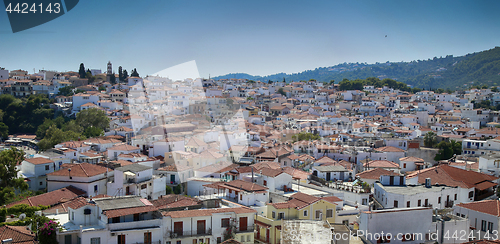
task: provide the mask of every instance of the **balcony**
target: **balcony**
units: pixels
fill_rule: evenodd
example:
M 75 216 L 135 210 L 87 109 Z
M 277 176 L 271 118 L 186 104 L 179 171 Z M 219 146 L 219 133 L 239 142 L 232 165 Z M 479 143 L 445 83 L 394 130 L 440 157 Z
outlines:
M 454 204 L 454 201 L 445 201 L 445 208 L 452 208 Z
M 204 236 L 208 236 L 212 235 L 212 231 L 210 228 L 205 231 L 206 230 L 200 230 L 184 231 L 178 232 L 180 231 L 170 231 L 170 238 L 178 238 L 193 237 Z
M 161 219 L 151 219 L 149 220 L 144 220 L 127 222 L 115 223 L 110 223 L 109 222 L 108 227 L 110 231 L 119 231 L 130 230 L 151 229 L 160 228 L 161 224 Z
M 255 228 L 254 226 L 247 226 L 247 228 L 243 230 L 241 230 L 238 228 L 237 227 L 235 232 L 238 233 L 247 233 L 254 232 Z

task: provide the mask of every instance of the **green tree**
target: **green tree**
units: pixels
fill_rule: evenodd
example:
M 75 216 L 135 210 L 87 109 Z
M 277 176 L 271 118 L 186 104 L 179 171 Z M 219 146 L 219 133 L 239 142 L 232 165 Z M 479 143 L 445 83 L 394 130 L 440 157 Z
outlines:
M 49 220 L 48 222 L 42 223 L 39 227 L 38 232 L 38 236 L 39 244 L 58 244 L 56 232 L 56 230 L 60 228 L 59 223 L 58 223 L 53 220 Z
M 166 194 L 172 194 L 173 191 L 171 187 L 167 185 L 166 188 Z
M 491 90 L 493 92 L 498 92 L 498 87 L 494 86 L 496 87 L 492 87 Z
M 134 68 L 131 73 L 130 76 L 133 77 L 139 77 L 139 73 L 137 72 L 136 68 Z
M 61 96 L 69 96 L 73 95 L 73 89 L 76 87 L 70 86 L 64 86 L 66 87 L 59 88 L 58 94 L 56 95 Z
M 124 81 L 123 75 L 123 71 L 122 66 L 119 66 L 118 70 L 119 80 L 120 82 Z
M 81 78 L 85 78 L 86 76 L 86 71 L 83 63 L 81 63 L 79 69 L 79 77 Z
M 96 127 L 102 130 L 106 130 L 109 126 L 109 119 L 104 111 L 94 108 L 91 109 L 83 110 L 79 112 L 76 116 L 76 123 L 80 126 L 84 128 L 91 127 L 91 126 Z
M 316 140 L 320 140 L 321 138 L 321 136 L 317 134 L 310 133 L 304 132 L 302 132 L 298 134 L 292 136 L 292 138 L 295 142 L 298 141 L 305 141 Z
M 48 149 L 53 148 L 53 146 L 59 143 L 66 141 L 82 139 L 86 139 L 82 134 L 69 130 L 68 131 L 64 131 L 56 126 L 57 125 L 52 125 L 47 131 L 45 136 L 44 139 L 40 140 L 38 144 L 38 147 L 43 150 L 47 150 Z
M 279 88 L 278 91 L 278 93 L 286 97 L 286 93 L 283 88 Z
M 88 83 L 91 84 L 95 82 L 96 78 L 95 75 L 94 77 L 90 71 L 87 71 L 85 78 L 89 79 L 88 80 Z
M 424 145 L 425 147 L 429 147 L 431 148 L 435 146 L 437 142 L 437 137 L 435 133 L 431 131 L 429 131 L 424 137 Z
M 8 131 L 8 126 L 4 124 L 6 123 L 0 122 L 0 135 L 2 138 L 3 139 L 7 139 L 9 134 Z
M 449 141 L 451 142 L 442 141 L 436 146 L 440 149 L 439 150 L 434 159 L 437 161 L 442 160 L 446 160 L 451 158 L 455 155 L 460 155 L 462 151 L 461 143 L 454 140 Z
M 88 138 L 98 137 L 100 136 L 104 136 L 104 131 L 102 129 L 92 126 L 85 128 L 83 135 Z
M 123 81 L 125 81 L 129 76 L 127 70 L 124 69 L 123 72 Z
M 16 190 L 20 192 L 26 191 L 29 187 L 23 178 L 19 178 L 17 177 L 19 170 L 15 167 L 19 164 L 24 160 L 24 152 L 14 147 L 10 149 L 1 151 L 0 154 L 0 165 L 4 166 L 0 168 L 0 204 L 2 205 L 15 196 L 15 192 Z

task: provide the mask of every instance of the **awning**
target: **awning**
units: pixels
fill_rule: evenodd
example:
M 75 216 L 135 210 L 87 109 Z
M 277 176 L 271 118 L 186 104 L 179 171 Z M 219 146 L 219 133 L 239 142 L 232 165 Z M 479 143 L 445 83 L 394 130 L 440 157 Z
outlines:
M 497 185 L 498 184 L 491 182 L 487 181 L 483 181 L 485 182 L 482 182 L 476 185 L 475 188 L 478 190 L 485 190 L 491 187 L 493 187 Z

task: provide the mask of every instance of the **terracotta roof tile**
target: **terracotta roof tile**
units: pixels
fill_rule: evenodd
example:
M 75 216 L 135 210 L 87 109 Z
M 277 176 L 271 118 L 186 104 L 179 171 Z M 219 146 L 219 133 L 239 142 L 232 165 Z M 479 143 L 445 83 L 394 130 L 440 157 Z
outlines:
M 495 216 L 500 217 L 500 201 L 498 200 L 485 200 L 481 201 L 468 203 L 461 203 L 457 204 L 457 206 L 484 213 Z
M 381 175 L 398 176 L 399 174 L 392 171 L 387 170 L 380 168 L 376 168 L 372 169 L 356 174 L 356 176 L 361 178 L 362 179 L 370 179 L 379 180 Z
M 157 211 L 156 207 L 151 205 L 147 205 L 147 206 L 134 207 L 130 208 L 125 208 L 108 210 L 103 212 L 103 214 L 110 218 L 118 217 L 123 216 L 136 214 L 141 213 Z
M 35 157 L 37 158 L 32 158 L 26 159 L 24 160 L 32 164 L 37 165 L 50 163 L 54 163 L 55 162 L 51 160 L 46 158 L 40 157 Z
M 48 176 L 59 176 L 86 177 L 90 177 L 105 173 L 108 171 L 113 171 L 105 167 L 93 164 L 86 163 L 82 163 L 80 164 L 63 164 L 61 169 L 48 174 Z M 71 168 L 71 171 L 67 170 Z
M 35 234 L 28 230 L 26 226 L 10 226 L 6 225 L 1 227 L 0 228 L 0 240 L 3 240 L 12 238 L 12 242 L 10 243 L 17 244 L 29 244 L 33 243 L 34 244 L 39 242 L 35 240 Z
M 56 190 L 36 196 L 30 197 L 27 199 L 12 203 L 6 206 L 9 208 L 16 205 L 23 204 L 27 204 L 30 206 L 37 206 L 41 205 L 46 206 L 52 206 L 61 203 L 66 202 L 79 196 L 82 196 L 86 194 L 86 192 L 77 188 L 72 186 L 69 186 L 64 188 Z

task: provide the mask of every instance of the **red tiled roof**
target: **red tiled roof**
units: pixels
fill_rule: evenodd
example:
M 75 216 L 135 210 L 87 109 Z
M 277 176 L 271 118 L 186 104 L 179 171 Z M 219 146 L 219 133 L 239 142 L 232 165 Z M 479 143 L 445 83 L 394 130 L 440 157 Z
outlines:
M 375 151 L 388 152 L 404 152 L 404 150 L 402 149 L 390 146 L 386 146 L 386 147 L 375 148 Z
M 358 176 L 362 179 L 372 179 L 379 180 L 381 175 L 398 176 L 399 174 L 392 171 L 387 170 L 380 168 L 376 168 L 372 169 L 356 174 L 357 178 Z
M 12 226 L 7 225 L 0 227 L 0 240 L 3 240 L 12 238 L 12 242 L 9 243 L 22 244 L 35 244 L 39 242 L 35 240 L 35 234 L 31 232 L 31 231 L 27 229 L 27 226 Z
M 37 158 L 32 158 L 26 159 L 24 160 L 32 164 L 37 165 L 50 163 L 54 163 L 55 162 L 51 160 L 46 158 L 40 157 L 35 157 Z
M 494 181 L 499 178 L 492 176 L 486 174 L 473 171 L 470 171 L 446 165 L 439 165 L 437 166 L 418 171 L 412 173 L 407 175 L 408 179 L 418 176 L 418 183 L 422 184 L 425 183 L 425 178 L 431 178 L 432 184 L 441 184 L 449 186 L 456 186 L 464 188 L 470 188 L 475 187 L 479 184 L 486 181 Z
M 105 173 L 108 171 L 112 171 L 105 167 L 93 164 L 86 163 L 83 163 L 79 164 L 66 164 L 62 165 L 61 169 L 48 174 L 46 175 L 51 176 L 60 176 L 85 177 L 90 177 Z M 67 170 L 71 168 L 71 171 Z
M 363 164 L 364 167 L 368 167 L 370 168 L 374 167 L 379 168 L 399 168 L 400 166 L 396 163 L 386 160 L 374 160 Z
M 480 201 L 468 203 L 461 203 L 457 204 L 457 206 L 487 214 L 495 216 L 500 217 L 500 201 L 498 200 L 482 200 L 484 201 Z
M 168 195 L 162 196 L 156 200 L 151 201 L 152 204 L 159 209 L 183 207 L 191 206 L 201 204 L 201 202 L 193 198 L 188 197 L 181 195 L 170 194 Z
M 52 206 L 75 198 L 79 196 L 82 196 L 86 194 L 86 192 L 72 186 L 69 186 L 64 188 L 56 190 L 50 192 L 35 196 L 19 201 L 12 203 L 7 205 L 7 208 L 17 205 L 22 204 L 27 204 L 30 206 L 37 206 L 41 205 L 46 206 Z
M 329 196 L 327 197 L 323 197 L 322 199 L 329 202 L 334 203 L 338 202 L 342 202 L 343 200 L 335 196 Z
M 123 216 L 136 214 L 141 213 L 156 211 L 157 209 L 156 207 L 151 205 L 147 205 L 147 206 L 134 207 L 130 208 L 125 208 L 108 210 L 103 212 L 103 214 L 110 218 L 118 217 Z
M 408 157 L 400 158 L 400 161 L 405 161 L 420 162 L 424 162 L 424 159 L 416 157 L 410 156 Z

